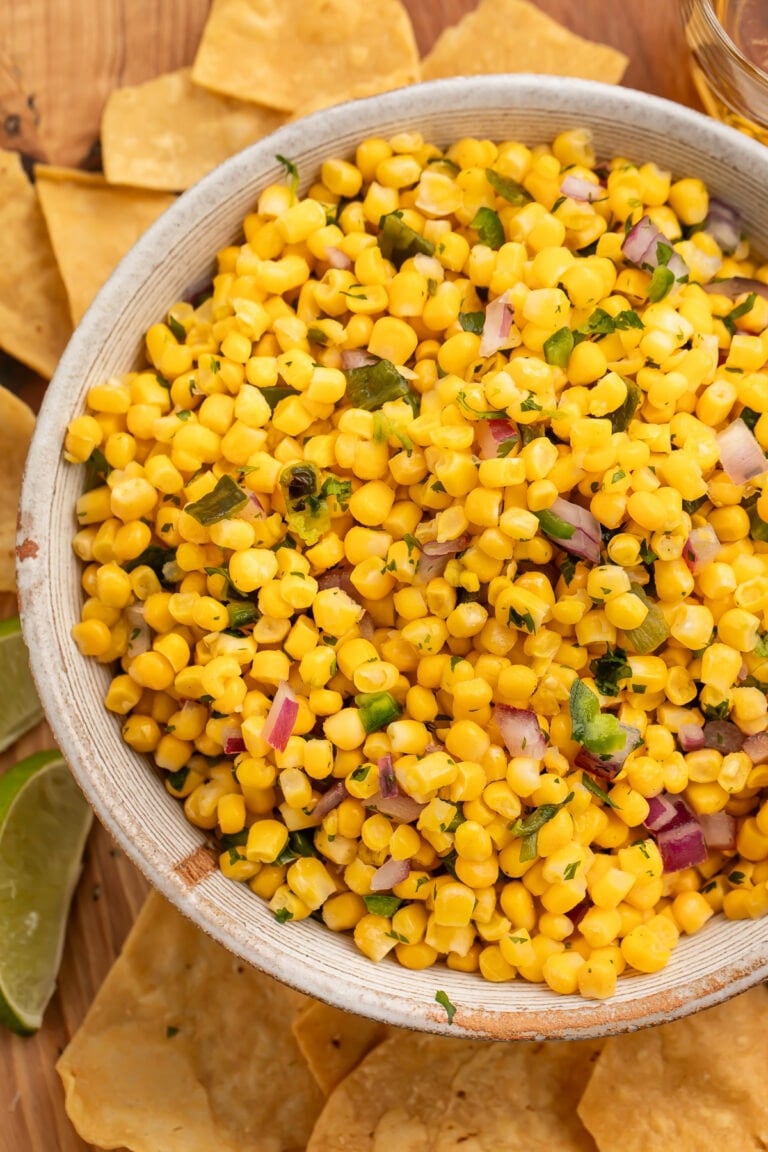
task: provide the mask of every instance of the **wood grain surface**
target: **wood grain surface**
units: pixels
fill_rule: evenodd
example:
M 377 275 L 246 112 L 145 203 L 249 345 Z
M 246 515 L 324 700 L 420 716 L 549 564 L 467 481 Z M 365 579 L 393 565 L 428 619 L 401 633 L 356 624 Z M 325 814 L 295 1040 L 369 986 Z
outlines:
M 104 102 L 111 88 L 139 81 L 191 62 L 211 0 L 0 0 L 0 147 L 14 148 L 51 163 L 90 166 L 98 164 L 98 127 Z M 87 1152 L 92 1148 L 80 1139 L 66 1118 L 55 1061 L 78 1025 L 119 950 L 147 892 L 147 883 L 99 825 L 95 825 L 87 847 L 82 875 L 73 904 L 58 988 L 39 1033 L 28 1040 L 0 1033 L 0 1152 Z M 539 8 L 576 32 L 623 50 L 630 59 L 624 84 L 701 108 L 688 71 L 676 0 L 537 0 Z M 428 51 L 441 31 L 476 6 L 476 0 L 406 0 L 422 55 Z M 0 360 L 0 379 L 19 390 L 33 405 L 38 404 L 44 385 Z M 0 758 L 0 772 L 19 757 L 53 744 L 45 723 Z M 14 613 L 13 597 L 0 597 L 0 618 Z

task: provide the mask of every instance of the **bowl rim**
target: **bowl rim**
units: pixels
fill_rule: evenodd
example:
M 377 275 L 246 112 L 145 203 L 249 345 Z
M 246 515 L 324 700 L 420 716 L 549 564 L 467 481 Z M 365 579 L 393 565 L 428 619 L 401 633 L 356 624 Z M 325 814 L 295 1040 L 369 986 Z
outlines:
M 346 938 L 320 927 L 323 939 L 334 941 L 327 964 L 314 947 L 317 926 L 302 922 L 276 934 L 260 921 L 258 939 L 246 932 L 243 908 L 227 889 L 241 889 L 205 864 L 204 836 L 194 829 L 179 833 L 189 851 L 182 861 L 129 811 L 128 798 L 113 795 L 94 758 L 94 742 L 102 739 L 73 708 L 66 668 L 73 663 L 72 645 L 64 631 L 51 510 L 62 473 L 61 447 L 72 400 L 88 371 L 98 374 L 115 341 L 127 294 L 132 298 L 161 271 L 168 253 L 180 250 L 194 225 L 232 203 L 233 192 L 254 181 L 259 188 L 277 178 L 283 168 L 274 157 L 305 152 L 308 138 L 316 154 L 332 154 L 336 139 L 348 134 L 361 138 L 387 119 L 403 126 L 429 128 L 449 115 L 449 109 L 514 117 L 533 112 L 575 123 L 610 112 L 612 121 L 626 116 L 665 124 L 680 143 L 705 137 L 721 164 L 768 177 L 768 152 L 760 144 L 694 110 L 650 94 L 593 81 L 523 74 L 463 77 L 432 81 L 326 109 L 288 124 L 229 159 L 187 191 L 149 228 L 109 277 L 75 331 L 46 390 L 25 468 L 17 539 L 17 582 L 22 626 L 34 679 L 55 740 L 104 827 L 155 888 L 207 933 L 244 960 L 305 993 L 338 1007 L 400 1026 L 448 1035 L 497 1039 L 563 1039 L 612 1034 L 664 1022 L 719 1002 L 768 978 L 768 922 L 745 924 L 739 933 L 746 945 L 737 958 L 725 950 L 719 967 L 686 974 L 665 989 L 634 994 L 629 986 L 647 988 L 653 977 L 622 977 L 623 992 L 609 1001 L 587 1001 L 516 981 L 504 988 L 524 988 L 523 1004 L 512 1007 L 479 977 L 439 968 L 411 974 L 389 959 L 375 969 Z M 457 1010 L 453 1024 L 426 989 L 446 989 Z M 123 745 L 117 732 L 120 754 L 137 763 L 146 761 Z M 698 938 L 717 941 L 708 924 Z M 123 361 L 112 370 L 125 371 L 130 365 Z

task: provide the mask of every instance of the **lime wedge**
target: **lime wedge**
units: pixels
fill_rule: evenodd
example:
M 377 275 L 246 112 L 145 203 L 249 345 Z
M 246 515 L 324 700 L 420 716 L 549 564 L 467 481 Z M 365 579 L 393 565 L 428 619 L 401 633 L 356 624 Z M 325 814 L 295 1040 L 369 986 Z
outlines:
M 92 819 L 92 811 L 57 749 L 32 754 L 0 777 L 0 1022 L 18 1034 L 29 1035 L 40 1027 L 45 1009 L 53 993 L 61 959 L 70 902 L 80 871 L 82 853 Z
M 15 616 L 0 622 L 0 698 L 2 705 L 0 712 L 0 751 L 6 749 L 44 717 L 30 670 L 28 655 L 22 634 L 19 617 Z

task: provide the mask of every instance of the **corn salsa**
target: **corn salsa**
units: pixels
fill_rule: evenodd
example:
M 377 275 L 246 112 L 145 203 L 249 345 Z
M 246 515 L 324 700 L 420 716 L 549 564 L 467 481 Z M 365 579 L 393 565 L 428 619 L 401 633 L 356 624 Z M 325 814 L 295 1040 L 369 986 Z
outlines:
M 191 823 L 211 834 L 224 875 L 250 888 L 286 926 L 312 915 L 378 962 L 388 955 L 411 970 L 441 963 L 495 982 L 521 979 L 590 998 L 610 997 L 622 973 L 653 973 L 668 964 L 680 936 L 700 931 L 713 916 L 762 917 L 768 909 L 768 270 L 751 253 L 736 213 L 696 178 L 621 157 L 596 157 L 587 128 L 538 146 L 464 138 L 442 149 L 415 132 L 362 140 L 352 158 L 327 158 L 305 195 L 290 157 L 284 181 L 264 188 L 238 242 L 219 252 L 210 290 L 176 304 L 146 333 L 144 366 L 89 389 L 86 411 L 69 422 L 64 455 L 86 472 L 72 545 L 82 565 L 83 607 L 72 637 L 80 652 L 115 670 L 105 700 L 128 746 L 152 760 Z

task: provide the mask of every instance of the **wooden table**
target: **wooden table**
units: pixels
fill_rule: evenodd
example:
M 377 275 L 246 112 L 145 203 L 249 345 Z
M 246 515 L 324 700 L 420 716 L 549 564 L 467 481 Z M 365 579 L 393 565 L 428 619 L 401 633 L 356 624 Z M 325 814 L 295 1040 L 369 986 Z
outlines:
M 17 0 L 6 8 L 0 45 L 0 127 L 0 147 L 16 147 L 54 163 L 79 164 L 95 157 L 100 109 L 109 90 L 191 62 L 210 0 Z M 43 1029 L 30 1040 L 0 1033 L 0 1152 L 86 1152 L 91 1147 L 79 1139 L 66 1118 L 55 1060 L 78 1025 L 121 946 L 147 891 L 146 881 L 97 825 L 88 844 L 81 881 L 74 901 L 57 993 L 48 1008 Z M 689 74 L 675 0 L 536 0 L 540 8 L 576 32 L 619 48 L 631 58 L 624 84 L 701 108 Z M 422 54 L 429 50 L 439 32 L 476 6 L 476 0 L 406 0 Z M 53 742 L 43 724 L 0 761 L 0 766 Z M 11 597 L 0 601 L 0 616 L 13 612 Z M 40 396 L 41 384 L 25 386 L 29 397 Z

